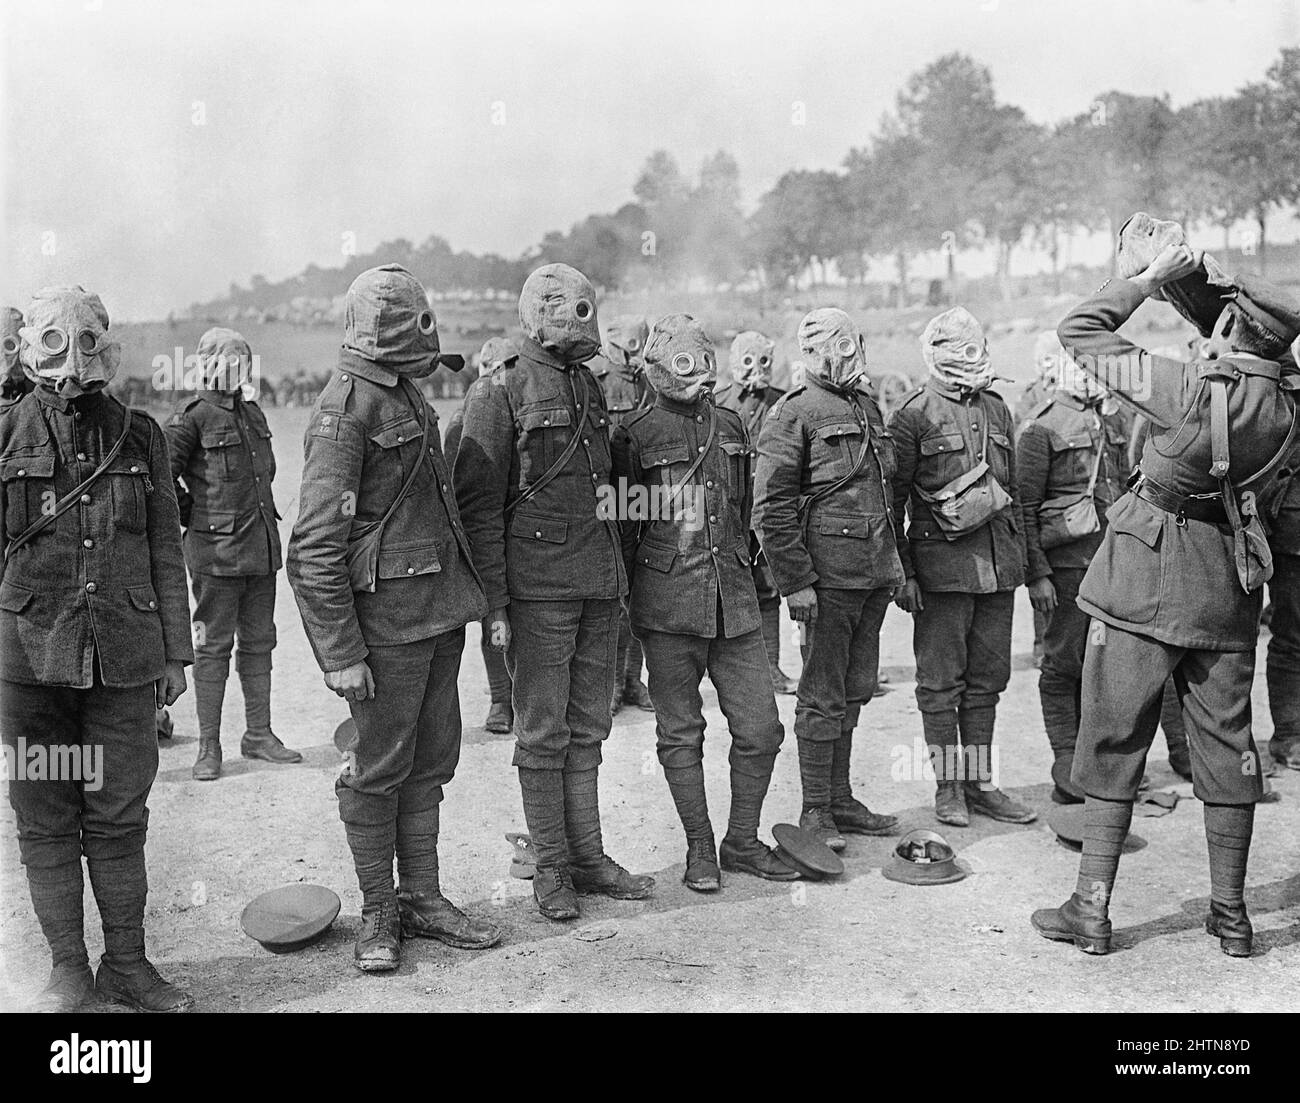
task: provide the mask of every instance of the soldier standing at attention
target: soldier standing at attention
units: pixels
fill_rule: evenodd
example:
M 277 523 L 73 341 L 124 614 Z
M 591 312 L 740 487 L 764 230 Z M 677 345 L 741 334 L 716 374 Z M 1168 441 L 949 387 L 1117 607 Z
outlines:
M 54 968 L 36 1009 L 60 1012 L 76 1010 L 95 995 L 147 1011 L 184 1011 L 192 1004 L 191 996 L 164 980 L 145 956 L 144 916 L 148 889 L 145 852 L 149 794 L 159 766 L 154 710 L 173 703 L 185 690 L 184 666 L 193 661 L 177 505 L 162 431 L 149 416 L 125 407 L 103 391 L 117 370 L 121 347 L 108 336 L 109 318 L 99 297 L 74 286 L 39 291 L 27 311 L 19 356 L 36 390 L 0 410 L 0 509 L 3 513 L 3 580 L 0 584 L 0 727 L 8 756 L 22 743 L 79 765 L 99 759 L 97 776 L 9 780 L 8 788 L 34 911 L 51 950 Z M 83 927 L 83 854 L 103 927 L 104 953 L 92 982 Z
M 697 892 L 717 891 L 722 881 L 706 799 L 702 754 L 705 725 L 699 688 L 706 670 L 714 684 L 732 737 L 730 756 L 731 810 L 721 850 L 721 868 L 779 881 L 797 880 L 799 875 L 757 838 L 762 806 L 784 733 L 764 663 L 765 654 L 750 563 L 751 443 L 737 413 L 715 408 L 712 387 L 717 378 L 713 347 L 702 326 L 687 314 L 672 314 L 657 321 L 646 346 L 646 368 L 656 392 L 653 408 L 632 415 L 613 435 L 615 485 L 652 492 L 649 517 L 622 521 L 624 553 L 631 585 L 631 626 L 643 642 L 657 719 L 657 753 L 688 840 L 684 883 Z
M 1039 689 L 1044 726 L 1053 754 L 1053 800 L 1059 803 L 1081 803 L 1084 795 L 1069 780 L 1079 728 L 1082 668 L 1089 619 L 1076 605 L 1078 589 L 1091 558 L 1100 545 L 1106 511 L 1123 493 L 1127 467 L 1127 441 L 1118 418 L 1103 412 L 1104 387 L 1065 359 L 1058 370 L 1052 394 L 1029 414 L 1020 431 L 1017 447 L 1018 474 L 1028 558 L 1027 580 L 1034 610 L 1047 617 Z
M 972 810 L 1003 822 L 1030 823 L 1037 817 L 1033 809 L 1004 795 L 992 782 L 992 750 L 997 702 L 1009 682 L 1014 591 L 1025 581 L 1026 555 L 1009 410 L 1001 397 L 989 389 L 994 378 L 985 334 L 978 320 L 958 306 L 930 320 L 922 334 L 922 351 L 930 378 L 901 404 L 889 422 L 899 463 L 893 483 L 894 515 L 901 522 L 905 508 L 909 519 L 906 535 L 898 525 L 898 550 L 907 578 L 895 601 L 913 616 L 918 705 L 937 782 L 935 813 L 940 822 L 966 827 Z
M 1139 273 L 1110 281 L 1062 321 L 1058 334 L 1073 358 L 1151 422 L 1138 473 L 1109 515 L 1106 533 L 1080 588 L 1078 606 L 1093 619 L 1084 663 L 1082 716 L 1072 780 L 1085 794 L 1083 848 L 1076 891 L 1061 907 L 1034 912 L 1031 923 L 1046 938 L 1071 942 L 1088 953 L 1106 953 L 1112 938 L 1108 904 L 1167 680 L 1172 673 L 1181 699 L 1191 748 L 1194 793 L 1203 803 L 1212 889 L 1206 927 L 1229 956 L 1249 957 L 1254 933 L 1242 898 L 1256 802 L 1263 796 L 1260 763 L 1251 730 L 1251 694 L 1262 594 L 1271 566 L 1256 501 L 1267 497 L 1278 466 L 1296 439 L 1295 368 L 1282 362 L 1300 327 L 1300 308 L 1262 280 L 1226 277 L 1213 260 L 1190 250 L 1175 223 L 1176 235 L 1150 235 L 1155 244 L 1174 236 Z M 1139 306 L 1158 291 L 1211 339 L 1205 353 L 1189 363 L 1153 356 L 1116 333 Z M 1121 273 L 1127 233 L 1121 230 Z
M 308 429 L 298 518 L 290 540 L 287 569 L 309 641 L 330 689 L 347 701 L 358 732 L 334 789 L 362 895 L 362 928 L 353 953 L 356 967 L 365 972 L 391 971 L 399 966 L 402 937 L 429 937 L 462 949 L 486 948 L 500 939 L 498 927 L 463 913 L 440 892 L 438 849 L 441 799 L 458 763 L 462 732 L 457 682 L 467 621 L 483 617 L 487 607 L 461 524 L 433 412 L 412 382 L 437 369 L 440 348 L 434 315 L 418 279 L 396 264 L 360 273 L 346 295 L 344 338 L 337 365 L 317 400 Z
M 601 352 L 588 365 L 603 391 L 612 432 L 634 414 L 652 404 L 654 395 L 645 375 L 643 354 L 649 330 L 645 318 L 637 315 L 620 315 L 609 323 Z M 654 708 L 647 687 L 641 680 L 643 657 L 641 643 L 631 631 L 628 613 L 624 609 L 620 618 L 614 692 L 610 710 L 616 714 L 625 703 L 649 712 Z
M 166 435 L 185 533 L 184 548 L 193 591 L 195 639 L 194 691 L 199 728 L 199 752 L 191 776 L 205 782 L 219 778 L 222 760 L 220 725 L 231 654 L 238 636 L 235 663 L 244 697 L 246 728 L 240 744 L 241 755 L 278 763 L 300 763 L 301 754 L 284 746 L 270 728 L 272 650 L 276 644 L 275 609 L 276 578 L 282 564 L 278 517 L 271 490 L 276 468 L 269 427 L 258 403 L 244 399 L 243 385 L 251 379 L 252 355 L 246 340 L 234 330 L 216 326 L 203 334 L 197 347 L 205 389 L 183 400 L 167 424 Z
M 897 817 L 875 813 L 853 796 L 850 778 L 852 743 L 862 706 L 873 697 L 877 679 L 880 629 L 893 591 L 903 580 L 892 529 L 889 482 L 894 470 L 894 454 L 875 401 L 858 388 L 867 366 L 861 332 L 844 311 L 824 307 L 808 313 L 799 325 L 799 344 L 807 359 L 806 380 L 775 403 L 760 434 L 753 521 L 778 588 L 787 598 L 792 618 L 804 625 L 810 641 L 798 688 L 795 722 L 803 796 L 801 824 L 833 850 L 845 849 L 844 832 L 881 836 L 895 832 Z
M 486 731 L 496 734 L 510 734 L 513 728 L 512 684 L 503 653 L 492 645 L 490 623 L 485 619 L 481 626 L 481 653 L 487 677 L 490 699 L 490 708 L 483 726 Z M 480 378 L 491 375 L 515 359 L 519 353 L 513 341 L 505 337 L 493 337 L 484 343 L 478 356 L 478 374 Z M 444 434 L 443 446 L 447 464 L 453 469 L 463 430 L 465 409 L 471 393 L 467 391 L 464 402 L 454 413 Z
M 770 338 L 756 331 L 743 331 L 735 337 L 729 351 L 731 382 L 715 391 L 716 406 L 721 409 L 731 409 L 739 414 L 751 440 L 757 442 L 771 408 L 785 392 L 771 385 L 775 346 Z M 761 548 L 759 537 L 754 533 L 750 549 L 764 642 L 775 692 L 779 694 L 794 694 L 798 684 L 780 669 L 781 624 L 780 619 L 781 596 Z
M 542 914 L 557 921 L 579 916 L 577 893 L 599 893 L 620 899 L 641 899 L 652 893 L 653 877 L 631 875 L 604 852 L 599 810 L 598 779 L 602 743 L 610 732 L 620 605 L 627 588 L 617 521 L 600 515 L 610 476 L 609 419 L 599 385 L 585 365 L 600 347 L 594 288 L 582 274 L 565 264 L 548 264 L 530 273 L 520 295 L 519 314 L 523 335 L 518 360 L 473 386 L 454 472 L 460 507 L 491 610 L 492 640 L 505 649 L 514 684 L 515 753 L 526 821 L 536 853 L 535 898 Z

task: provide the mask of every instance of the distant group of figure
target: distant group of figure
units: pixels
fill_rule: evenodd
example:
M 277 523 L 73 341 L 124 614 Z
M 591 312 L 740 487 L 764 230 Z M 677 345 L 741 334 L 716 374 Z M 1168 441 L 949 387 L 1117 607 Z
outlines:
M 1106 952 L 1111 888 L 1161 709 L 1186 732 L 1179 762 L 1204 804 L 1212 889 L 1207 928 L 1234 957 L 1250 954 L 1252 931 L 1243 900 L 1246 860 L 1264 769 L 1251 733 L 1250 691 L 1264 582 L 1272 581 L 1274 610 L 1268 668 L 1275 761 L 1300 769 L 1300 493 L 1293 494 L 1300 310 L 1283 292 L 1190 251 L 1177 226 L 1136 216 L 1120 235 L 1120 272 L 1040 343 L 1043 390 L 1017 425 L 1000 394 L 983 326 L 962 306 L 937 314 L 920 337 L 926 379 L 884 419 L 872 391 L 867 338 L 844 310 L 816 308 L 797 327 L 803 377 L 785 393 L 773 387 L 773 339 L 745 330 L 729 349 L 730 383 L 718 387 L 717 350 L 702 324 L 686 313 L 614 320 L 601 335 L 593 285 L 571 266 L 550 263 L 530 274 L 520 295 L 518 340 L 492 339 L 444 439 L 420 383 L 446 360 L 425 288 L 396 264 L 362 272 L 347 293 L 342 351 L 311 411 L 297 515 L 283 563 L 325 684 L 348 703 L 356 730 L 334 789 L 362 900 L 354 964 L 367 973 L 396 969 L 404 938 L 428 937 L 465 950 L 495 945 L 501 927 L 454 905 L 439 888 L 440 805 L 462 747 L 458 678 L 468 622 L 480 622 L 491 697 L 488 729 L 514 733 L 514 764 L 537 869 L 531 883 L 538 911 L 556 921 L 579 917 L 583 893 L 638 900 L 654 892 L 654 877 L 627 871 L 604 848 L 598 786 L 603 743 L 621 706 L 653 710 L 658 758 L 684 835 L 683 882 L 695 892 L 718 892 L 727 873 L 792 882 L 808 870 L 758 837 L 767 790 L 785 734 L 775 696 L 792 691 L 800 784 L 798 846 L 844 851 L 847 835 L 897 835 L 898 817 L 868 808 L 851 785 L 853 742 L 878 685 L 880 629 L 891 601 L 912 616 L 917 701 L 935 780 L 935 819 L 960 828 L 975 815 L 1027 825 L 1038 811 L 996 785 L 993 750 L 998 702 L 1010 679 L 1014 592 L 1024 585 L 1042 625 L 1041 705 L 1052 756 L 1053 801 L 1083 804 L 1083 849 L 1075 894 L 1031 919 L 1043 936 Z M 201 338 L 204 389 L 181 400 L 164 428 L 104 393 L 119 359 L 102 302 L 79 288 L 50 288 L 5 318 L 6 400 L 0 412 L 5 571 L 0 590 L 0 719 L 5 747 L 101 744 L 107 757 L 103 789 L 29 779 L 9 783 L 33 905 L 55 963 L 39 1006 L 66 1011 L 99 994 L 147 1010 L 181 1010 L 191 1002 L 144 957 L 146 800 L 157 769 L 154 711 L 179 697 L 192 662 L 199 733 L 196 780 L 221 776 L 221 711 L 232 654 L 246 704 L 243 755 L 283 764 L 301 760 L 270 728 L 275 581 L 282 564 L 270 429 L 244 390 L 253 354 L 240 334 L 217 326 Z M 1146 297 L 1171 302 L 1203 335 L 1189 360 L 1153 356 L 1116 333 Z M 720 845 L 705 794 L 702 681 L 711 679 L 729 732 L 729 806 Z M 82 935 L 82 856 L 105 927 L 105 957 L 92 978 Z M 796 681 L 781 671 L 780 600 L 801 628 L 802 671 Z M 1136 471 L 1127 455 L 1136 414 L 1146 427 Z

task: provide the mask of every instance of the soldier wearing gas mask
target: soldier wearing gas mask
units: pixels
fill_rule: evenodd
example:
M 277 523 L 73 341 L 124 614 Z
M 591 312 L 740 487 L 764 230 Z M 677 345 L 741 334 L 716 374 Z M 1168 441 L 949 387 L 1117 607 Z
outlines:
M 600 353 L 588 365 L 603 390 L 612 432 L 638 410 L 644 409 L 653 402 L 653 392 L 645 375 L 643 355 L 649 331 L 646 320 L 638 315 L 619 315 L 609 323 Z M 643 657 L 641 645 L 631 631 L 627 611 L 620 618 L 614 692 L 611 702 L 611 711 L 616 714 L 625 703 L 647 711 L 654 709 L 647 688 L 641 679 Z
M 1111 942 L 1110 899 L 1167 679 L 1173 676 L 1189 739 L 1194 794 L 1203 802 L 1211 887 L 1206 929 L 1230 957 L 1250 956 L 1254 932 L 1242 897 L 1256 805 L 1263 793 L 1259 754 L 1252 735 L 1251 698 L 1263 588 L 1274 568 L 1262 521 L 1278 488 L 1277 473 L 1298 440 L 1296 393 L 1300 379 L 1286 350 L 1300 332 L 1300 305 L 1274 286 L 1250 276 L 1229 277 L 1213 259 L 1190 249 L 1180 226 L 1138 213 L 1121 229 L 1116 263 L 1121 274 L 1067 316 L 1057 332 L 1073 359 L 1151 426 L 1127 494 L 1110 510 L 1105 536 L 1080 586 L 1077 605 L 1092 619 L 1083 666 L 1081 721 L 1071 780 L 1085 795 L 1083 849 L 1075 892 L 1061 907 L 1034 912 L 1031 923 L 1046 938 L 1071 942 L 1088 953 L 1106 953 Z M 1116 332 L 1150 296 L 1169 302 L 1209 341 L 1189 363 L 1149 354 Z
M 610 733 L 620 603 L 627 589 L 617 523 L 601 505 L 610 478 L 609 419 L 601 388 L 585 365 L 600 347 L 594 288 L 581 273 L 564 264 L 547 264 L 530 273 L 520 295 L 519 316 L 523 334 L 517 361 L 473 386 L 454 473 L 461 512 L 491 609 L 492 639 L 506 654 L 514 685 L 516 753 L 526 821 L 536 853 L 535 898 L 542 915 L 558 920 L 578 917 L 578 893 L 600 893 L 622 899 L 641 899 L 653 891 L 653 878 L 631 875 L 604 852 L 599 811 L 598 778 L 602 742 Z
M 1039 692 L 1045 729 L 1053 754 L 1053 801 L 1079 804 L 1084 796 L 1069 780 L 1078 733 L 1082 670 L 1088 619 L 1076 604 L 1077 591 L 1088 565 L 1101 542 L 1106 511 L 1123 494 L 1127 468 L 1127 441 L 1119 416 L 1104 411 L 1105 388 L 1069 361 L 1053 332 L 1058 364 L 1052 371 L 1054 384 L 1049 397 L 1028 414 L 1017 443 L 1018 484 L 1021 493 L 1028 562 L 1027 580 L 1033 610 L 1047 620 Z
M 465 914 L 440 893 L 438 851 L 441 799 L 458 763 L 462 732 L 457 682 L 467 622 L 482 617 L 488 609 L 461 523 L 433 409 L 412 382 L 432 373 L 441 361 L 436 321 L 419 280 L 399 265 L 385 265 L 359 274 L 346 295 L 344 340 L 338 364 L 316 402 L 307 433 L 299 511 L 288 549 L 287 571 L 309 640 L 329 688 L 347 701 L 358 732 L 334 789 L 362 895 L 362 928 L 353 953 L 355 965 L 364 972 L 390 971 L 399 965 L 402 938 L 429 937 L 462 949 L 486 948 L 501 938 L 495 925 Z
M 884 835 L 895 832 L 897 817 L 875 813 L 853 796 L 850 777 L 852 743 L 862 707 L 873 698 L 877 680 L 880 630 L 891 596 L 903 578 L 893 535 L 889 486 L 895 467 L 894 451 L 873 398 L 859 386 L 866 373 L 863 337 L 847 313 L 826 307 L 808 313 L 799 326 L 799 344 L 807 360 L 806 381 L 775 402 L 759 436 L 753 523 L 779 591 L 786 597 L 792 618 L 803 624 L 810 641 L 798 687 L 795 723 L 803 797 L 801 824 L 834 850 L 845 849 L 844 833 Z
M 149 416 L 123 406 L 103 390 L 117 370 L 121 348 L 108 336 L 109 318 L 99 297 L 74 286 L 39 291 L 27 311 L 19 355 L 34 392 L 0 410 L 0 508 L 3 512 L 4 564 L 0 595 L 0 727 L 8 756 L 39 746 L 67 772 L 47 779 L 10 778 L 9 791 L 34 910 L 51 949 L 54 971 L 36 1006 L 47 1011 L 73 1011 L 95 995 L 148 1011 L 183 1011 L 191 1005 L 189 995 L 164 980 L 145 956 L 144 917 L 148 886 L 144 853 L 150 791 L 159 765 L 154 709 L 173 703 L 185 690 L 184 666 L 193 661 L 177 505 L 163 432 Z M 92 980 L 83 935 L 83 855 L 104 931 L 104 955 Z
M 756 331 L 744 331 L 735 336 L 729 351 L 730 382 L 715 391 L 716 406 L 738 412 L 752 441 L 757 441 L 771 408 L 785 392 L 771 385 L 775 346 L 770 338 Z M 754 580 L 758 597 L 763 636 L 775 691 L 779 694 L 793 694 L 798 684 L 780 669 L 780 595 L 755 533 L 751 546 Z
M 258 403 L 244 397 L 244 386 L 251 384 L 252 353 L 242 335 L 223 327 L 213 327 L 203 334 L 197 347 L 204 389 L 183 399 L 166 425 L 166 435 L 186 533 L 184 545 L 194 599 L 195 652 L 194 691 L 199 730 L 199 751 L 191 775 L 197 780 L 217 780 L 223 761 L 219 730 L 232 650 L 238 637 L 235 663 L 244 697 L 246 729 L 240 743 L 241 755 L 277 763 L 300 763 L 302 755 L 284 746 L 271 729 L 270 714 L 272 651 L 277 640 L 274 616 L 277 573 L 282 565 L 278 518 L 272 492 L 275 464 L 270 430 Z
M 19 356 L 21 342 L 20 331 L 23 324 L 22 312 L 12 307 L 2 307 L 0 311 L 0 340 L 3 350 L 3 376 L 0 380 L 0 402 L 16 400 L 34 389 L 35 384 L 26 376 Z
M 1026 553 L 1014 451 L 1012 417 L 1003 399 L 990 388 L 994 378 L 985 334 L 978 320 L 958 306 L 931 319 L 922 335 L 922 352 L 930 377 L 899 406 L 889 421 L 899 464 L 892 488 L 898 550 L 907 579 L 895 598 L 899 607 L 913 615 L 918 704 L 936 780 L 935 815 L 941 822 L 966 827 L 971 810 L 1004 822 L 1029 823 L 1037 813 L 999 791 L 992 780 L 992 747 L 997 704 L 1009 681 L 1014 593 L 1025 580 Z M 905 510 L 909 520 L 905 533 L 901 523 Z
M 513 727 L 512 682 L 502 652 L 491 644 L 491 624 L 486 618 L 481 625 L 481 653 L 487 677 L 490 700 L 489 711 L 483 726 L 486 731 L 496 734 L 511 734 Z M 479 378 L 489 376 L 517 358 L 518 352 L 514 342 L 506 337 L 494 337 L 487 340 L 480 349 L 477 366 Z M 454 468 L 464 424 L 464 413 L 471 393 L 467 390 L 464 401 L 453 415 L 444 434 L 443 447 L 448 466 Z
M 647 342 L 645 365 L 656 394 L 653 408 L 632 415 L 613 435 L 615 484 L 646 496 L 649 516 L 622 520 L 623 549 L 631 587 L 630 610 L 633 630 L 643 643 L 657 720 L 657 752 L 688 841 L 684 881 L 693 891 L 716 891 L 721 885 L 719 858 L 706 800 L 702 755 L 705 725 L 699 688 L 706 671 L 713 682 L 732 737 L 730 756 L 731 807 L 728 830 L 721 847 L 721 868 L 785 882 L 799 876 L 757 838 L 761 809 L 784 733 L 765 669 L 765 655 L 750 564 L 751 441 L 737 413 L 716 408 L 712 397 L 716 374 L 713 345 L 700 324 L 687 314 L 671 314 L 657 321 Z

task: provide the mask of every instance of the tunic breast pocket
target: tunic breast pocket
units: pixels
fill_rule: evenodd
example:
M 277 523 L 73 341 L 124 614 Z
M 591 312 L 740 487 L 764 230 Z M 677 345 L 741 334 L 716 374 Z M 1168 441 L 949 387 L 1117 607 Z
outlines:
M 377 496 L 376 508 L 387 509 L 387 505 L 401 490 L 409 473 L 411 464 L 420 462 L 421 424 L 412 417 L 386 425 L 369 436 L 373 447 L 370 459 L 371 469 L 366 472 L 366 491 L 373 491 Z
M 54 455 L 19 454 L 4 457 L 0 462 L 0 478 L 3 482 L 5 502 L 5 530 L 9 539 L 14 539 L 45 514 L 53 511 L 57 496 L 54 487 Z
M 148 516 L 148 494 L 153 490 L 147 462 L 144 458 L 123 455 L 117 459 L 104 477 L 111 493 L 114 526 L 117 530 L 134 533 L 146 532 Z
M 204 454 L 205 473 L 210 481 L 224 481 L 236 479 L 248 473 L 242 436 L 237 428 L 231 426 L 205 429 L 200 433 L 200 445 Z
M 965 472 L 975 461 L 969 460 L 966 454 L 965 439 L 960 433 L 948 433 L 938 432 L 922 437 L 919 442 L 920 458 L 916 474 L 917 480 L 926 490 L 936 491 Z
M 1085 434 L 1063 438 L 1056 445 L 1057 450 L 1052 471 L 1054 487 L 1048 487 L 1049 493 L 1054 489 L 1070 487 L 1081 482 L 1086 484 L 1090 476 L 1095 454 L 1091 438 Z
M 274 478 L 276 468 L 272 444 L 272 433 L 267 425 L 254 423 L 252 427 L 252 439 L 250 443 L 257 474 L 265 476 L 269 480 Z
M 525 483 L 530 483 L 541 477 L 562 455 L 571 438 L 573 419 L 569 410 L 565 406 L 521 411 L 518 417 L 521 477 Z
M 1013 444 L 1009 436 L 997 430 L 990 430 L 989 435 L 988 455 L 985 457 L 993 475 L 1003 487 L 1008 486 L 1010 478 L 1011 458 Z
M 648 484 L 657 483 L 662 486 L 672 486 L 677 484 L 684 475 L 686 469 L 692 461 L 692 456 L 685 442 L 643 447 L 640 452 L 640 461 Z
M 728 480 L 728 495 L 731 500 L 738 502 L 743 500 L 749 481 L 750 466 L 752 462 L 752 450 L 742 441 L 724 441 L 720 445 L 726 461 L 725 469 Z
M 878 461 L 881 469 L 882 478 L 887 481 L 893 479 L 897 471 L 897 455 L 896 446 L 892 434 L 885 430 L 877 430 L 874 437 Z
M 850 471 L 862 442 L 862 427 L 853 422 L 822 424 L 813 430 L 810 448 L 810 460 L 813 471 L 828 474 L 838 479 Z

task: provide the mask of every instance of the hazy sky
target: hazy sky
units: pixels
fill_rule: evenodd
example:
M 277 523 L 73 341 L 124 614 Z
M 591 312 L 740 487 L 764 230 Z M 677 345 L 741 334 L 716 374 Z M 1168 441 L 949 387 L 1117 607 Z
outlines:
M 629 201 L 635 174 L 651 149 L 666 147 L 691 174 L 719 147 L 737 157 L 749 204 L 790 167 L 834 168 L 851 146 L 865 143 L 907 76 L 944 52 L 961 49 L 992 68 L 999 95 L 1045 123 L 1084 111 L 1099 91 L 1169 92 L 1175 105 L 1258 79 L 1283 46 L 1300 45 L 1300 0 L 843 0 L 599 2 L 342 2 L 142 0 L 0 0 L 5 263 L 0 295 L 21 305 L 36 286 L 77 281 L 102 293 L 111 313 L 122 318 L 157 317 L 259 274 L 278 280 L 310 263 L 337 265 L 346 233 L 362 252 L 386 239 L 441 234 L 456 247 L 517 255 L 548 231 Z M 795 101 L 804 105 L 805 125 L 792 123 Z

